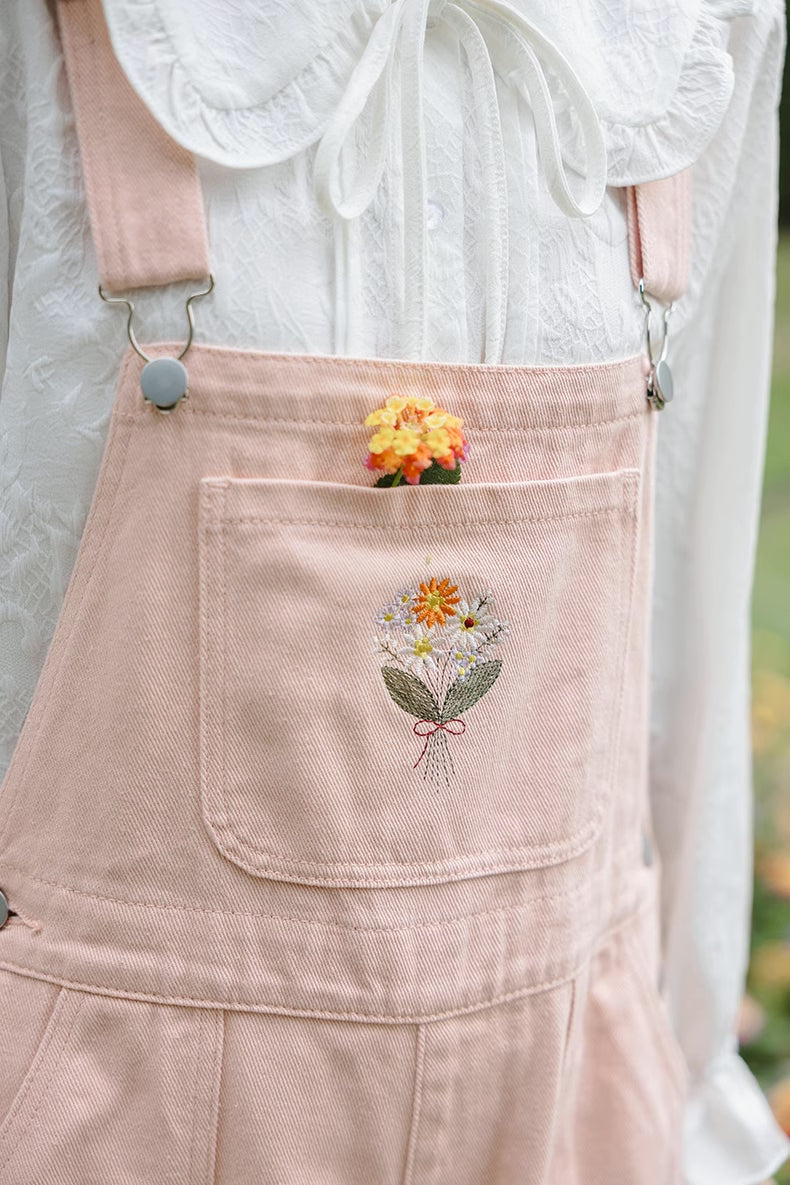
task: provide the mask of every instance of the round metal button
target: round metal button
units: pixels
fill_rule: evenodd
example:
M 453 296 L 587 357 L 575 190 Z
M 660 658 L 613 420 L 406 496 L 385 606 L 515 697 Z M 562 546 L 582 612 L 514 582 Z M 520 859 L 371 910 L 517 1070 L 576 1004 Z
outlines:
M 175 406 L 187 393 L 188 385 L 188 377 L 186 368 L 178 359 L 170 357 L 161 357 L 150 360 L 143 368 L 140 377 L 141 386 L 144 397 L 159 409 L 168 410 Z
M 653 848 L 651 840 L 647 833 L 643 831 L 642 842 L 642 853 L 643 863 L 650 868 L 653 862 Z
M 8 901 L 4 893 L 0 889 L 0 929 L 4 926 L 9 916 L 9 908 Z
M 668 363 L 662 359 L 656 364 L 654 372 L 654 381 L 660 396 L 664 403 L 668 403 L 672 400 L 674 392 L 674 385 L 672 373 Z

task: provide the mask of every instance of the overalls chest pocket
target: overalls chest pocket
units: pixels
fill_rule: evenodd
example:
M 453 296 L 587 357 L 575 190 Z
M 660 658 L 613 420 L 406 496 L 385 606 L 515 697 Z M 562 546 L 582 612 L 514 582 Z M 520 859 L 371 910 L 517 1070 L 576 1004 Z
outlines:
M 253 875 L 307 884 L 364 888 L 429 884 L 557 864 L 589 849 L 602 827 L 614 775 L 638 531 L 639 469 L 626 469 L 558 479 L 378 490 L 329 482 L 265 478 L 205 477 L 200 484 L 200 753 L 203 817 L 220 852 Z

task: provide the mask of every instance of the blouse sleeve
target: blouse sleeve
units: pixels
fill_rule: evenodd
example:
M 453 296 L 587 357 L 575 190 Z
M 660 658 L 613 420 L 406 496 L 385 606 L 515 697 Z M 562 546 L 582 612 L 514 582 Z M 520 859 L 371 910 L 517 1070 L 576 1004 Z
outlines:
M 790 1153 L 790 1145 L 774 1120 L 768 1102 L 737 1051 L 736 1016 L 744 987 L 749 949 L 753 841 L 750 729 L 750 606 L 766 429 L 772 343 L 777 205 L 777 112 L 785 34 L 783 6 L 772 0 L 731 24 L 729 49 L 736 75 L 733 96 L 720 130 L 694 168 L 694 224 L 691 287 L 673 317 L 670 349 L 677 397 L 660 420 L 657 465 L 658 486 L 653 621 L 653 696 L 650 782 L 654 829 L 662 867 L 663 991 L 692 1077 L 686 1115 L 684 1157 L 686 1185 L 756 1185 L 772 1175 Z
M 8 209 L 8 201 L 3 164 L 2 142 L 0 145 L 0 398 L 2 391 L 2 377 L 5 371 L 5 367 L 8 343 L 10 272 L 10 243 Z
M 6 166 L 9 148 L 2 130 L 9 122 L 4 118 L 14 96 L 3 82 L 11 76 L 10 63 L 10 30 L 5 28 L 5 15 L 0 12 L 0 399 L 2 395 L 2 382 L 5 369 L 8 344 L 9 316 L 10 312 L 9 301 L 12 280 L 11 271 L 11 249 L 9 212 L 10 190 Z

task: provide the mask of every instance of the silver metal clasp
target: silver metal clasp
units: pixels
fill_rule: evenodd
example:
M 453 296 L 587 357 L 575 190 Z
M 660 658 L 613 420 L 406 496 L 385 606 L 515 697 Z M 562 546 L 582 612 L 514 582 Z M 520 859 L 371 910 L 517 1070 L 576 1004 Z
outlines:
M 650 364 L 650 371 L 648 376 L 647 399 L 659 412 L 672 400 L 674 392 L 673 376 L 666 358 L 669 340 L 669 321 L 674 308 L 674 303 L 665 306 L 662 313 L 663 333 L 660 350 L 657 357 L 654 352 L 651 330 L 652 305 L 646 296 L 644 278 L 639 279 L 639 295 L 645 311 L 645 328 L 647 351 Z
M 152 358 L 143 351 L 136 338 L 133 327 L 134 305 L 128 298 L 109 296 L 104 292 L 102 285 L 98 286 L 99 295 L 105 303 L 124 306 L 128 309 L 127 326 L 127 335 L 132 348 L 146 363 L 141 372 L 140 381 L 144 398 L 159 412 L 166 413 L 172 411 L 182 399 L 188 397 L 188 373 L 182 361 L 192 344 L 195 328 L 194 313 L 192 307 L 194 301 L 210 294 L 214 287 L 214 277 L 209 273 L 209 284 L 207 288 L 189 295 L 185 303 L 188 326 L 188 335 L 184 347 L 176 357 L 162 357 Z

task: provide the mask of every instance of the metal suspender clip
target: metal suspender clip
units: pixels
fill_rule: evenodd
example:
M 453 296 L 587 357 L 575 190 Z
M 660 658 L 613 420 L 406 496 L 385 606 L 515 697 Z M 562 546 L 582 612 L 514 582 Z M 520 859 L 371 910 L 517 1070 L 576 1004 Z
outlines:
M 655 357 L 651 333 L 651 322 L 652 306 L 646 295 L 644 277 L 639 279 L 639 295 L 645 311 L 645 328 L 647 349 L 650 366 L 647 389 L 647 399 L 659 412 L 672 400 L 674 391 L 672 372 L 666 359 L 669 337 L 669 322 L 674 306 L 673 302 L 664 307 L 662 316 L 663 326 L 663 335 L 659 353 Z
M 134 305 L 128 298 L 107 296 L 100 283 L 98 287 L 100 298 L 107 303 L 123 305 L 128 309 L 127 330 L 129 341 L 135 351 L 146 363 L 141 372 L 140 381 L 144 398 L 151 403 L 158 412 L 166 413 L 172 411 L 182 399 L 188 397 L 188 374 L 182 360 L 192 344 L 195 326 L 192 302 L 211 293 L 214 286 L 214 276 L 209 273 L 209 286 L 205 289 L 192 294 L 186 301 L 186 309 L 188 324 L 188 336 L 184 347 L 176 357 L 163 357 L 151 358 L 141 348 L 136 338 L 133 327 Z

